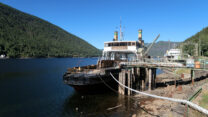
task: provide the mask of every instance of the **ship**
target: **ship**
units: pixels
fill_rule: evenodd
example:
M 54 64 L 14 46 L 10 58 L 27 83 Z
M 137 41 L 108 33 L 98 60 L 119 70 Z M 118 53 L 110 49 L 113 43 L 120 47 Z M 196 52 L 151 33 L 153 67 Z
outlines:
M 111 73 L 117 78 L 118 78 L 118 74 L 121 70 L 122 65 L 121 67 L 120 63 L 123 62 L 130 61 L 134 61 L 143 55 L 146 48 L 144 45 L 144 41 L 142 39 L 142 31 L 140 28 L 138 31 L 138 39 L 135 41 L 124 41 L 122 35 L 122 33 L 120 33 L 120 40 L 118 40 L 118 31 L 114 31 L 114 37 L 112 41 L 104 42 L 104 47 L 101 58 L 99 58 L 96 65 L 81 66 L 79 67 L 69 68 L 65 74 L 64 73 L 63 79 L 64 83 L 71 86 L 72 87 L 77 91 L 82 93 L 86 93 L 99 92 L 106 91 L 111 88 L 116 90 L 118 88 L 118 84 L 111 78 L 110 73 Z

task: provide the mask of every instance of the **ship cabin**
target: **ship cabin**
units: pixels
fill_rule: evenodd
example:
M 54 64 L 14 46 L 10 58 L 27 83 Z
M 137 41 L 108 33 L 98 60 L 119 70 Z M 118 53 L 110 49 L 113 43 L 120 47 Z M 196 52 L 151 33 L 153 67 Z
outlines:
M 138 52 L 139 48 L 143 48 L 143 44 L 141 42 L 137 41 L 109 41 L 111 42 L 106 42 L 104 43 L 103 58 L 105 60 L 109 60 L 126 61 L 131 61 L 135 60 L 139 53 Z
M 102 58 L 102 60 L 107 60 L 124 61 L 133 61 L 139 57 L 140 56 L 142 56 L 142 54 L 145 48 L 144 45 L 144 41 L 142 39 L 142 29 L 138 30 L 138 40 L 136 41 L 122 41 L 123 39 L 122 34 L 121 32 L 120 39 L 121 41 L 118 40 L 118 32 L 116 31 L 114 32 L 114 36 L 113 41 L 105 42 L 104 44 L 104 48 Z

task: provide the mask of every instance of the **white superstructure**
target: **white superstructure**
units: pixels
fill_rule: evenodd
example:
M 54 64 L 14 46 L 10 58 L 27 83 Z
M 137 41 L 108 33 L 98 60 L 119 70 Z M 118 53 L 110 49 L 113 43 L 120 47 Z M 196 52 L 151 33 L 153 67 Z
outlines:
M 170 58 L 174 60 L 177 60 L 181 58 L 181 50 L 179 49 L 172 49 L 168 50 L 164 56 L 168 58 Z
M 135 59 L 139 56 L 142 56 L 142 52 L 144 51 L 143 48 L 144 50 L 144 45 L 143 43 L 139 43 L 139 41 L 109 41 L 111 42 L 106 42 L 104 43 L 103 58 L 106 60 L 126 60 L 131 61 Z
M 123 36 L 121 31 L 120 29 L 120 41 L 118 41 L 118 32 L 116 31 L 114 32 L 114 36 L 113 41 L 105 42 L 104 44 L 104 48 L 103 52 L 102 57 L 103 60 L 107 60 L 124 61 L 132 61 L 136 59 L 141 56 L 142 56 L 143 53 L 145 48 L 144 45 L 144 41 L 142 39 L 142 29 L 138 30 L 138 40 L 136 41 L 123 41 Z M 121 25 L 120 24 L 120 28 L 121 30 Z

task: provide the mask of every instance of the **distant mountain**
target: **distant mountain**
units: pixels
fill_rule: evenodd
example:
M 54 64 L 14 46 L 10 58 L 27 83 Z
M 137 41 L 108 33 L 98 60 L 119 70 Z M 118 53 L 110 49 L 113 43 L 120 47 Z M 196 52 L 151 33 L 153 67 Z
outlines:
M 5 54 L 9 57 L 17 58 L 22 57 L 88 57 L 97 56 L 101 55 L 101 51 L 99 50 L 82 39 L 74 35 L 67 32 L 59 27 L 39 18 L 20 11 L 10 7 L 1 3 L 0 4 L 0 55 Z
M 201 51 L 201 55 L 208 56 L 208 27 L 207 27 L 203 29 L 199 32 L 189 38 L 184 41 L 184 43 L 186 43 L 183 48 L 184 52 L 188 53 L 190 55 L 194 55 L 195 53 L 194 49 L 195 50 L 196 49 L 194 45 L 194 44 L 198 44 L 200 45 L 199 48 L 200 46 L 199 50 L 201 50 L 200 53 Z
M 164 41 L 160 41 L 156 43 L 155 43 L 150 50 L 148 54 L 151 56 L 155 57 L 160 56 L 164 56 L 164 55 L 168 49 L 174 48 L 177 47 L 178 44 L 179 46 L 180 42 L 174 42 Z M 147 46 L 148 46 L 151 44 L 149 43 L 144 44 Z

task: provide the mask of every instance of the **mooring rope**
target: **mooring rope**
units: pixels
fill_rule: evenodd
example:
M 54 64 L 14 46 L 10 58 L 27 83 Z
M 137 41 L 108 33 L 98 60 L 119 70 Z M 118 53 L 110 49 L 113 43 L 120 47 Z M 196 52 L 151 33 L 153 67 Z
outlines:
M 109 85 L 104 81 L 100 75 L 98 75 L 101 80 L 108 88 L 114 92 L 119 95 L 121 95 L 128 98 L 133 99 L 131 100 L 136 100 L 136 97 L 130 96 L 132 95 L 128 96 L 130 95 L 126 96 L 128 95 L 123 95 L 119 93 L 119 92 L 115 90 Z M 157 115 L 153 115 L 155 114 L 149 112 L 146 110 L 144 109 L 146 108 L 142 108 L 140 105 L 139 108 L 140 108 L 145 112 L 151 115 L 152 116 L 156 116 L 157 117 Z M 123 89 L 124 89 L 124 87 L 120 87 Z
M 101 80 L 108 88 L 114 92 L 119 95 L 122 95 L 123 96 L 131 99 L 134 100 L 137 98 L 130 95 L 130 96 L 120 94 L 119 92 L 115 90 L 104 81 L 100 75 L 98 75 Z M 156 115 L 155 115 L 149 112 L 140 106 L 138 107 L 140 108 L 145 112 L 151 115 L 152 116 L 158 116 Z M 120 87 L 123 89 L 124 89 L 124 87 Z
M 159 96 L 151 94 L 150 94 L 143 92 L 138 91 L 134 89 L 128 87 L 118 81 L 112 74 L 111 72 L 110 74 L 115 81 L 120 85 L 134 92 L 144 95 L 149 96 L 155 98 L 167 100 L 180 103 L 188 105 L 193 108 L 207 115 L 208 115 L 208 110 L 205 109 L 199 106 L 198 105 L 186 100 L 180 99 L 171 98 Z
M 100 75 L 98 75 L 100 79 L 104 84 L 105 85 L 111 90 L 116 93 L 119 94 L 118 91 L 115 90 L 104 81 Z
M 133 99 L 135 97 L 131 96 L 123 95 L 119 93 L 119 92 L 114 89 L 104 81 L 100 75 L 98 75 L 101 80 L 104 84 L 105 85 L 111 90 L 119 95 L 126 96 L 124 97 L 129 97 Z M 124 89 L 124 87 L 120 87 L 123 89 Z

